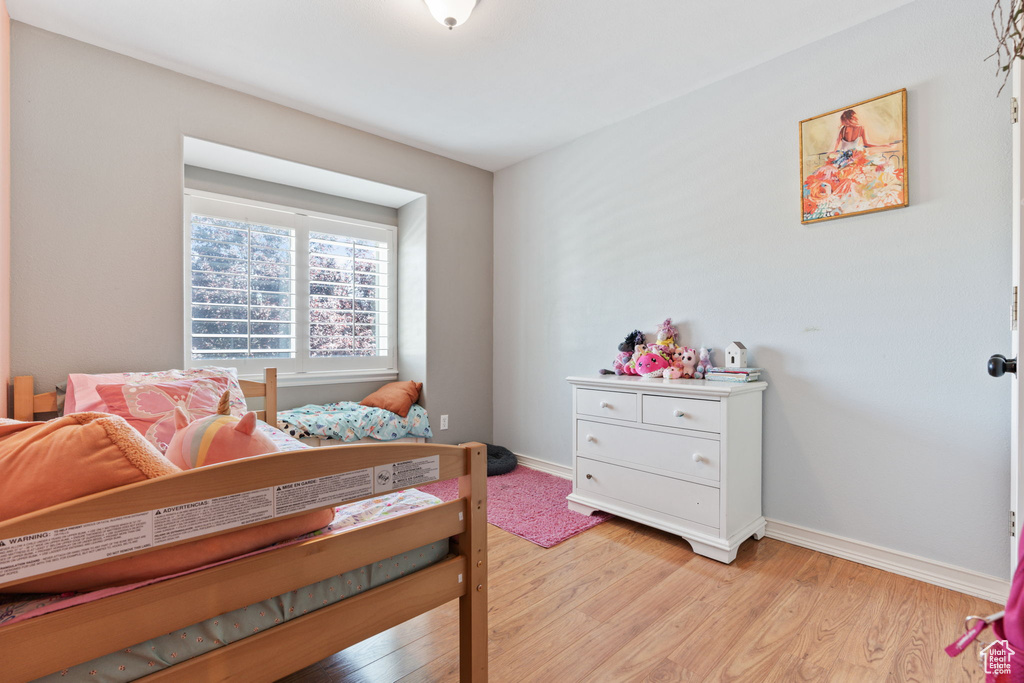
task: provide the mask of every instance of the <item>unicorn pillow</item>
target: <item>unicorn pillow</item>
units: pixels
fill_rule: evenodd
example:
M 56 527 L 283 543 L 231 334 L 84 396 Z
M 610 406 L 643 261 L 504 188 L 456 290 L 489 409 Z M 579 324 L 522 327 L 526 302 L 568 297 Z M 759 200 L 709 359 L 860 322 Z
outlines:
M 219 413 L 192 420 L 179 406 L 174 408 L 174 424 L 176 430 L 170 441 L 165 455 L 172 463 L 185 470 L 278 451 L 279 449 L 269 436 L 256 429 L 256 412 L 247 412 L 241 418 L 228 414 L 228 391 L 221 399 Z

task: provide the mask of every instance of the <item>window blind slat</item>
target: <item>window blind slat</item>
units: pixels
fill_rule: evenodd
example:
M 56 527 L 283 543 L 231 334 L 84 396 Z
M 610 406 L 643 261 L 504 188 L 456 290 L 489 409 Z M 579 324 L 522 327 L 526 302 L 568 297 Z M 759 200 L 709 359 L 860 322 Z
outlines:
M 282 209 L 279 213 L 293 216 L 281 221 L 295 228 L 276 227 L 256 221 L 192 213 L 186 227 L 190 237 L 189 264 L 191 345 L 193 358 L 224 359 L 297 357 L 299 351 L 311 358 L 363 357 L 388 354 L 388 308 L 391 260 L 390 237 L 385 242 L 365 238 L 372 235 L 389 235 L 389 231 L 363 224 L 349 224 L 344 221 L 292 214 Z M 224 204 L 233 206 L 246 219 L 260 216 L 261 211 L 274 222 L 277 209 L 246 207 L 242 201 L 225 199 Z M 201 207 L 219 205 L 220 199 L 202 199 Z M 297 349 L 300 329 L 307 349 Z M 319 228 L 305 233 L 304 221 Z M 338 233 L 350 227 L 356 232 L 353 236 Z M 305 291 L 299 299 L 299 282 Z

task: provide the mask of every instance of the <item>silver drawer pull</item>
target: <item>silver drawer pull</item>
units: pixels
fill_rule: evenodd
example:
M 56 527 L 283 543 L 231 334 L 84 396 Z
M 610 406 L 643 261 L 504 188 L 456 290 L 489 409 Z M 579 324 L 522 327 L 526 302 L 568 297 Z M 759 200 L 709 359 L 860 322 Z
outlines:
M 679 410 L 678 409 L 674 411 L 674 416 L 677 417 L 683 417 L 685 413 L 681 410 Z
M 596 442 L 596 438 L 592 435 L 589 435 L 589 433 L 586 437 L 586 441 L 591 442 Z
M 593 479 L 593 475 L 591 474 L 586 474 L 586 477 L 589 481 L 589 479 Z
M 601 408 L 611 409 L 613 407 L 608 402 L 604 401 L 603 401 L 599 404 Z
M 696 463 L 700 463 L 703 461 L 703 457 L 698 453 L 694 453 L 692 456 L 693 461 Z

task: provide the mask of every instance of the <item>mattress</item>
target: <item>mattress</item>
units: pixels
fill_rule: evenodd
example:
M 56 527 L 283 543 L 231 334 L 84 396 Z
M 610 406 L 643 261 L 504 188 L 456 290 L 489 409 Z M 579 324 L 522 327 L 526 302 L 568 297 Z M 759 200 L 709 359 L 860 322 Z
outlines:
M 383 441 L 389 441 L 409 436 L 416 437 L 432 437 L 427 414 L 422 406 L 414 403 L 404 418 L 390 411 L 361 405 L 354 402 L 339 402 L 320 405 L 312 404 L 278 413 L 278 427 L 294 439 L 314 437 L 345 442 L 354 442 L 367 437 Z
M 68 681 L 98 681 L 113 682 L 130 681 L 200 655 L 375 587 L 435 563 L 447 556 L 449 549 L 448 540 L 444 539 L 213 618 L 38 679 L 45 682 Z M 439 499 L 414 489 L 410 489 L 335 508 L 335 520 L 328 527 L 273 547 L 290 544 L 314 536 L 334 533 L 441 503 Z M 0 616 L 7 614 L 7 621 L 17 621 L 82 602 L 82 596 L 65 595 L 61 596 L 4 596 L 9 602 L 0 605 Z M 107 595 L 137 586 L 93 592 Z

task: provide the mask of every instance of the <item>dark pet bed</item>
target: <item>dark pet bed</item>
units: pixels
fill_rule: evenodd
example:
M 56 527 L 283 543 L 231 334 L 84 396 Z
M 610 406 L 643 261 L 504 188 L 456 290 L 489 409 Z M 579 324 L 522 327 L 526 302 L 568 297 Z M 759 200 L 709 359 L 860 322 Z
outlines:
M 494 476 L 510 473 L 517 465 L 517 458 L 515 454 L 507 448 L 490 444 L 485 444 L 487 448 L 487 457 L 488 463 L 487 472 L 487 476 Z

